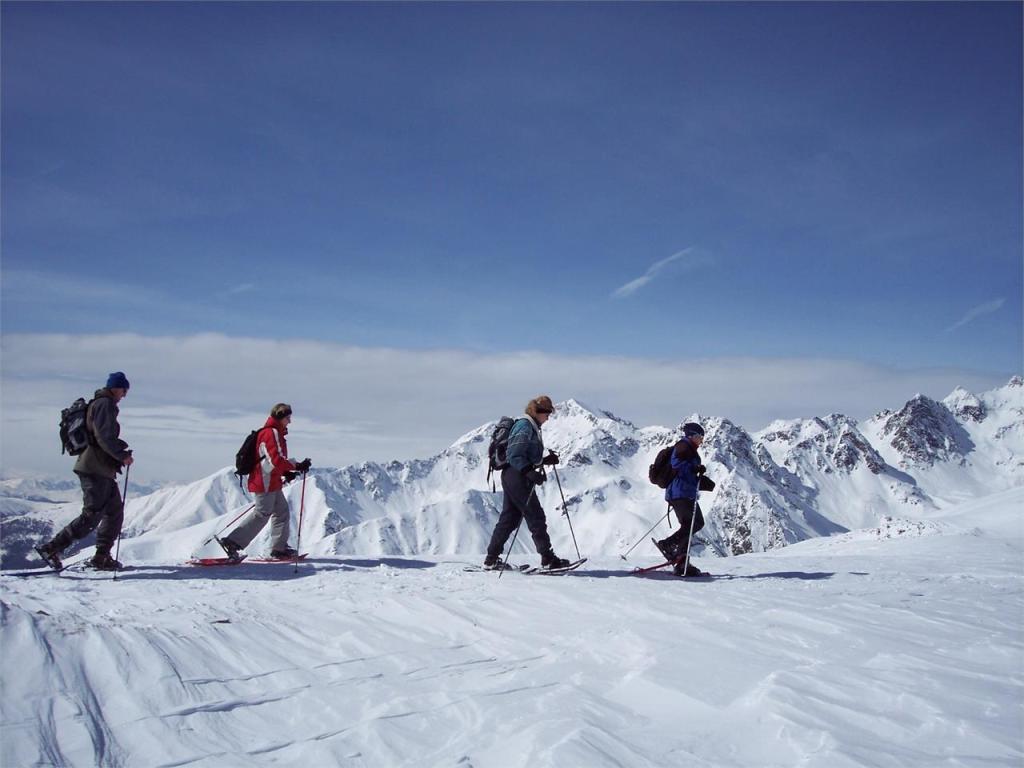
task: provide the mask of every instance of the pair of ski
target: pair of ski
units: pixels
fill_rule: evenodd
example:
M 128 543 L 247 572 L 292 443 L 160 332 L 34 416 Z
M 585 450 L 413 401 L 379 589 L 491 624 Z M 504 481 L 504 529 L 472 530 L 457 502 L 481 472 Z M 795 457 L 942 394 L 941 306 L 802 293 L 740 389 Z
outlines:
M 635 575 L 645 575 L 666 568 L 680 566 L 686 558 L 686 556 L 670 560 L 656 565 L 643 568 L 638 567 L 633 569 L 632 573 Z M 704 572 L 699 572 L 692 575 L 686 576 L 677 573 L 681 578 L 693 578 L 710 577 L 711 574 Z M 657 548 L 658 545 L 656 540 L 652 538 L 651 540 Z M 690 567 L 697 568 L 690 563 Z
M 131 570 L 131 566 L 123 566 L 118 569 L 107 569 L 95 568 L 85 561 L 64 565 L 59 568 L 54 568 L 51 564 L 43 568 L 38 568 L 25 571 L 6 571 L 0 572 L 5 576 L 28 577 L 43 575 L 58 575 L 65 571 L 94 573 L 99 574 L 112 573 L 118 573 Z
M 231 566 L 238 565 L 244 562 L 268 564 L 271 563 L 294 563 L 303 561 L 308 555 L 308 553 L 304 553 L 295 557 L 283 558 L 261 557 L 251 557 L 244 555 L 233 559 L 225 557 L 203 558 L 194 558 L 185 562 L 189 565 L 205 567 L 222 566 Z
M 243 562 L 268 564 L 279 563 L 294 563 L 303 561 L 309 554 L 305 553 L 296 558 L 292 557 L 286 559 L 263 557 L 254 557 L 250 558 L 246 556 L 233 560 L 226 558 L 196 558 L 186 561 L 188 565 L 205 567 L 237 565 Z M 58 569 L 51 567 L 41 568 L 24 571 L 4 571 L 0 573 L 5 576 L 28 577 L 51 574 L 57 575 L 65 571 L 100 573 L 112 573 L 132 570 L 132 566 L 123 566 L 115 571 L 111 569 L 100 569 L 88 566 L 84 563 L 74 563 Z
M 582 558 L 562 568 L 545 568 L 538 566 L 532 566 L 527 564 L 517 565 L 508 564 L 503 570 L 507 572 L 516 572 L 528 575 L 559 575 L 567 573 L 576 569 L 586 562 L 588 558 Z M 464 567 L 465 572 L 478 572 L 499 573 L 503 569 L 489 569 L 482 566 L 471 566 Z
M 650 574 L 665 568 L 674 567 L 680 564 L 680 561 L 668 561 L 656 565 L 642 568 L 638 567 L 633 569 L 632 574 L 639 576 Z M 712 578 L 712 574 L 702 571 L 698 573 L 686 576 L 677 573 L 678 578 L 685 578 L 689 579 L 700 578 Z

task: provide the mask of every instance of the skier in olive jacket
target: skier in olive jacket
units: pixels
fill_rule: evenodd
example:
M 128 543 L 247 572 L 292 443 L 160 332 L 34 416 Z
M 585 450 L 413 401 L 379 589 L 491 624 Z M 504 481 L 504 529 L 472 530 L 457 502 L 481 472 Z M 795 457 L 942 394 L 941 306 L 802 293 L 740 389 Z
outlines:
M 109 553 L 120 535 L 123 519 L 123 503 L 116 479 L 122 468 L 133 464 L 132 452 L 120 438 L 119 413 L 118 403 L 127 395 L 130 385 L 123 371 L 110 374 L 104 388 L 97 390 L 86 411 L 86 426 L 89 437 L 89 445 L 78 457 L 74 469 L 79 478 L 83 493 L 83 509 L 81 514 L 48 542 L 35 548 L 37 552 L 52 568 L 62 569 L 61 553 L 74 542 L 96 530 L 96 553 L 88 562 L 91 566 L 103 570 L 118 570 L 122 566 Z

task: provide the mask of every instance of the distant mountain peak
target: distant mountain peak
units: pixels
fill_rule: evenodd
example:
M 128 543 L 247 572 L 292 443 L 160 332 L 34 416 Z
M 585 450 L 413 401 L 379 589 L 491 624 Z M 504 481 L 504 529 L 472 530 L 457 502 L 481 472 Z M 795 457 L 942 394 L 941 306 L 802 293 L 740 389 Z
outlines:
M 860 431 L 855 420 L 842 414 L 834 413 L 825 417 L 775 422 L 758 437 L 766 443 L 773 445 L 786 468 L 796 471 L 803 462 L 809 462 L 815 471 L 827 474 L 837 471 L 849 474 L 863 461 L 873 474 L 879 474 L 885 469 L 885 462 Z
M 593 407 L 571 397 L 555 404 L 555 412 L 551 418 L 556 419 L 562 419 L 573 416 L 580 416 L 594 422 L 606 419 L 622 425 L 634 426 L 629 422 L 617 416 L 609 411 Z
M 987 414 L 987 408 L 982 400 L 976 395 L 967 391 L 961 387 L 957 387 L 949 396 L 943 400 L 943 405 L 961 421 L 969 421 L 979 423 L 983 421 Z
M 909 463 L 924 467 L 933 466 L 937 461 L 960 460 L 974 447 L 971 439 L 946 405 L 923 395 L 919 394 L 906 403 L 900 411 L 890 415 L 885 419 L 881 431 L 883 437 L 891 437 L 890 443 Z

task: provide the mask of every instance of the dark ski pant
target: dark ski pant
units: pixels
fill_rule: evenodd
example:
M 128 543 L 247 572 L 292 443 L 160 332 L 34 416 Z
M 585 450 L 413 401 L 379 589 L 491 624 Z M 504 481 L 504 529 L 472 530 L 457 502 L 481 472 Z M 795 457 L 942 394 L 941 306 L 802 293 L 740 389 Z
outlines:
M 690 533 L 691 519 L 695 513 L 697 517 L 693 521 L 693 534 L 699 531 L 706 525 L 701 509 L 694 499 L 679 498 L 670 500 L 669 503 L 680 523 L 680 529 L 671 535 L 665 540 L 671 546 L 677 548 L 681 552 L 686 552 Z
M 124 515 L 123 504 L 119 488 L 115 479 L 95 475 L 78 473 L 83 493 L 83 509 L 81 514 L 58 533 L 49 544 L 50 548 L 56 552 L 61 552 L 76 541 L 85 537 L 96 529 L 96 549 L 99 554 L 108 553 L 120 535 Z
M 535 492 L 533 483 L 512 467 L 507 467 L 502 471 L 501 480 L 504 496 L 503 507 L 496 524 L 487 551 L 488 558 L 492 558 L 501 555 L 508 538 L 524 518 L 529 529 L 538 553 L 544 555 L 551 552 L 551 543 L 547 530 L 545 514 Z

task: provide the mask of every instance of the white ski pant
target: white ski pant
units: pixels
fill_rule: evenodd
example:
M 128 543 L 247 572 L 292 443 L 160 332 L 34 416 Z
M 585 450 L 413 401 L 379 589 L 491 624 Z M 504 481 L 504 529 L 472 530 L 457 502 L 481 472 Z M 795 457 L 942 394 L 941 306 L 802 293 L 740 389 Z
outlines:
M 227 537 L 241 549 L 245 549 L 263 529 L 268 521 L 272 521 L 271 536 L 271 550 L 283 550 L 287 548 L 290 531 L 290 508 L 282 490 L 272 492 L 254 494 L 255 505 L 253 510 Z

